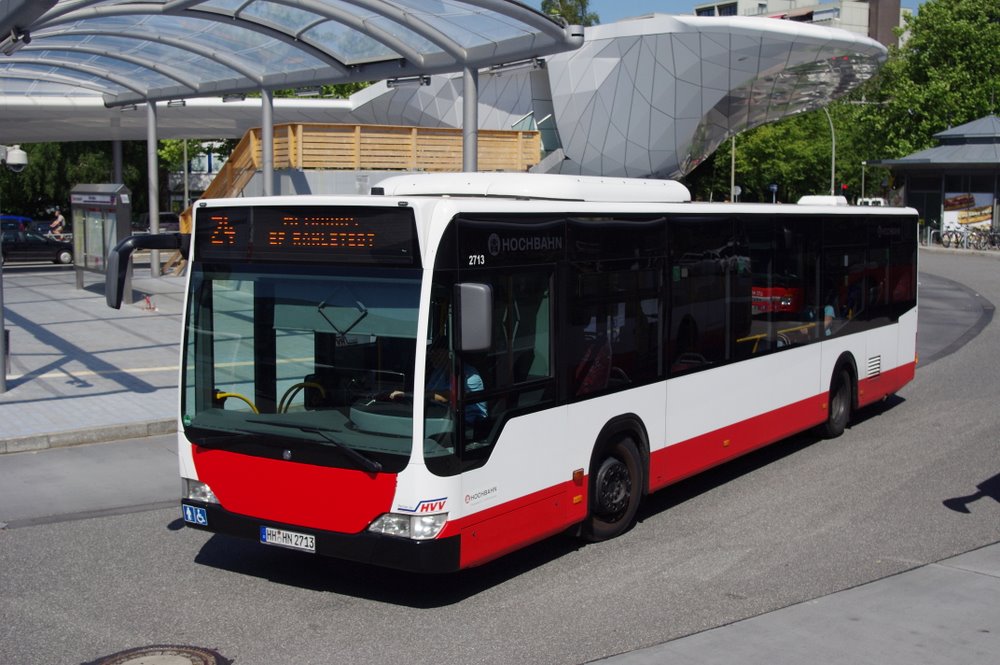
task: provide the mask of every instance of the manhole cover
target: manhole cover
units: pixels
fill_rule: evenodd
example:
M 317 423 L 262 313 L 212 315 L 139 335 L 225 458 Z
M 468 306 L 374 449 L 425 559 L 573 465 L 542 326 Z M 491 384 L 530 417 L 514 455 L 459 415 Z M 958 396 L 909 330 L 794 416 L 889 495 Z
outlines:
M 157 645 L 153 646 L 134 648 L 97 659 L 87 665 L 231 665 L 231 661 L 223 657 L 215 651 L 198 647 L 171 645 Z

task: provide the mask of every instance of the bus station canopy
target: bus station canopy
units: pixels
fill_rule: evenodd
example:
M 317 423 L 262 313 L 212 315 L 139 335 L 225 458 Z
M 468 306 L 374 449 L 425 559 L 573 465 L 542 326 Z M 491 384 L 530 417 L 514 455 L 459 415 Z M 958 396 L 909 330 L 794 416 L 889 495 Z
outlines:
M 0 96 L 100 96 L 107 107 L 269 90 L 305 88 L 325 84 L 399 79 L 480 68 L 547 55 L 578 47 L 584 38 L 582 28 L 563 24 L 523 4 L 509 0 L 0 0 Z
M 21 144 L 54 141 L 240 138 L 251 128 L 313 123 L 463 128 L 463 170 L 476 170 L 476 129 L 538 130 L 546 153 L 537 171 L 631 177 L 676 177 L 692 170 L 728 137 L 755 126 L 826 105 L 871 77 L 886 59 L 886 48 L 874 40 L 842 30 L 771 18 L 645 15 L 593 27 L 567 26 L 516 0 L 0 0 L 0 143 Z M 316 92 L 320 84 L 379 81 L 345 99 L 272 98 L 275 89 Z

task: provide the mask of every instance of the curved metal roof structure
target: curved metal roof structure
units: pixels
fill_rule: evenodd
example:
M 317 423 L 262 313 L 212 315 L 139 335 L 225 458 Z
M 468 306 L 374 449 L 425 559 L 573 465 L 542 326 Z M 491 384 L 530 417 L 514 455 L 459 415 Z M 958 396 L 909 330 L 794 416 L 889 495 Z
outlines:
M 655 14 L 590 28 L 564 27 L 520 3 L 503 0 L 58 0 L 0 0 L 0 54 L 0 83 L 0 143 L 148 138 L 148 115 L 127 110 L 134 102 L 188 98 L 187 107 L 162 104 L 154 123 L 160 138 L 226 138 L 242 136 L 249 128 L 272 124 L 261 112 L 261 99 L 224 104 L 217 95 L 227 92 L 435 74 L 425 85 L 396 87 L 382 81 L 344 100 L 273 100 L 273 123 L 322 122 L 500 129 L 540 129 L 549 155 L 535 170 L 590 175 L 670 178 L 689 172 L 728 137 L 761 124 L 826 105 L 873 75 L 888 55 L 879 42 L 841 30 L 769 18 L 709 18 Z M 22 13 L 42 6 L 26 23 Z M 467 91 L 471 71 L 476 90 Z
M 675 178 L 691 171 L 726 139 L 745 130 L 795 114 L 819 108 L 844 95 L 874 75 L 887 57 L 887 49 L 875 40 L 840 29 L 769 18 L 676 16 L 657 14 L 587 28 L 583 47 L 554 55 L 535 68 L 495 69 L 480 76 L 478 97 L 480 128 L 499 129 L 538 127 L 551 154 L 536 170 L 556 173 L 649 178 Z M 353 96 L 352 122 L 461 127 L 464 86 L 461 76 L 438 76 L 427 86 L 391 90 L 380 83 Z
M 505 0 L 0 0 L 0 92 L 9 95 L 50 96 L 100 95 L 106 107 L 138 103 L 349 82 L 366 81 L 476 69 L 508 61 L 553 54 L 582 44 L 582 29 L 561 24 L 519 2 Z

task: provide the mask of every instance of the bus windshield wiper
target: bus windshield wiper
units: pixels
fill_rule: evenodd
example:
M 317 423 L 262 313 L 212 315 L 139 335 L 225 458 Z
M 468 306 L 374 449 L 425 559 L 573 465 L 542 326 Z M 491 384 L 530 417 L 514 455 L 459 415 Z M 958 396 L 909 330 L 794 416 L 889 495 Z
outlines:
M 356 450 L 336 440 L 327 433 L 332 430 L 317 427 L 292 423 L 281 423 L 258 419 L 248 419 L 247 422 L 266 425 L 281 428 L 296 429 L 305 433 L 315 434 L 321 437 L 326 441 L 341 450 L 364 469 L 370 473 L 377 473 L 382 470 L 382 466 L 378 461 L 370 459 Z

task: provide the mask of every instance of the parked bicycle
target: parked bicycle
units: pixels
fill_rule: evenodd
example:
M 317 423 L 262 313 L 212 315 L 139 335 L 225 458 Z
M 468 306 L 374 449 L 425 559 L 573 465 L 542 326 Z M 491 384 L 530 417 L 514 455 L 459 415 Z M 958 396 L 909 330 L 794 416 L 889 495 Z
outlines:
M 997 240 L 992 231 L 986 229 L 963 227 L 950 227 L 941 232 L 941 244 L 945 247 L 966 248 L 983 250 L 991 246 L 996 247 Z
M 983 249 L 989 249 L 993 250 L 1000 249 L 1000 230 L 994 229 L 983 229 L 982 233 L 984 237 L 984 245 Z
M 966 246 L 966 241 L 968 234 L 967 229 L 958 227 L 948 227 L 941 232 L 940 237 L 942 246 L 946 248 L 956 247 L 957 248 Z

